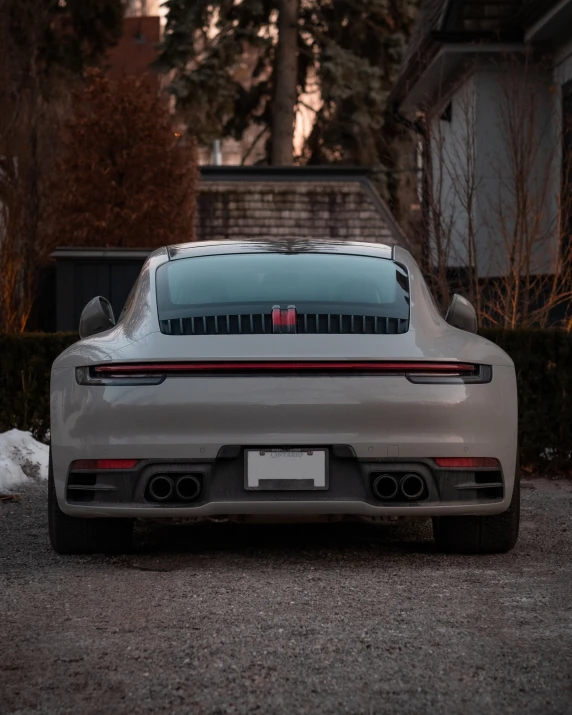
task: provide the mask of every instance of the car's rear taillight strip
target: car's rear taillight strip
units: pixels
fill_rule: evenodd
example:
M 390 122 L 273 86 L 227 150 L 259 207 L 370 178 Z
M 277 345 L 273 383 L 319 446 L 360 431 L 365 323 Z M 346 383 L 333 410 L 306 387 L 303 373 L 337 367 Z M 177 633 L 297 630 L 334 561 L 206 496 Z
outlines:
M 475 374 L 480 366 L 467 363 L 441 362 L 400 362 L 378 361 L 230 361 L 221 362 L 209 361 L 205 362 L 132 363 L 128 364 L 110 364 L 95 366 L 93 370 L 94 375 L 106 376 L 111 375 L 141 375 L 195 373 L 205 372 L 214 373 L 237 372 L 311 372 L 317 371 L 348 372 L 371 372 L 388 374 L 465 375 Z
M 157 385 L 170 376 L 277 376 L 281 375 L 300 376 L 328 376 L 337 375 L 349 377 L 370 376 L 403 376 L 414 384 L 472 384 L 487 383 L 492 380 L 492 366 L 460 362 L 430 361 L 283 361 L 234 361 L 223 361 L 110 363 L 94 366 L 76 368 L 76 379 L 79 385 L 112 385 L 116 386 Z

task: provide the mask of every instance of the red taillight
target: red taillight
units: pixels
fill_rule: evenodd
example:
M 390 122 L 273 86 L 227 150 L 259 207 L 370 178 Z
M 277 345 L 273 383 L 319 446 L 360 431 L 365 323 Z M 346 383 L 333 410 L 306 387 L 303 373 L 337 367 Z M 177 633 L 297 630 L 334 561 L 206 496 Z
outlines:
M 446 458 L 434 458 L 438 466 L 448 468 L 477 468 L 481 467 L 488 468 L 500 468 L 500 464 L 499 460 L 495 458 L 477 457 L 450 457 Z
M 289 306 L 287 310 L 287 317 L 286 321 L 288 326 L 291 330 L 291 332 L 296 332 L 296 319 L 297 317 L 296 310 L 293 306 Z
M 117 470 L 130 469 L 136 466 L 138 460 L 128 459 L 88 459 L 86 460 L 77 460 L 72 462 L 71 469 L 74 470 L 82 470 L 86 469 L 93 470 Z
M 271 314 L 273 330 L 275 333 L 277 329 L 282 327 L 282 312 L 280 306 L 273 306 Z
M 294 306 L 290 306 L 286 309 L 281 309 L 280 306 L 273 306 L 271 315 L 272 317 L 272 325 L 274 333 L 296 333 L 296 310 Z
M 230 362 L 196 362 L 174 363 L 114 364 L 95 366 L 92 371 L 97 375 L 106 375 L 172 374 L 188 372 L 199 372 L 258 371 L 262 372 L 281 371 L 357 371 L 399 374 L 421 374 L 425 375 L 436 374 L 462 375 L 475 374 L 479 367 L 472 364 L 447 362 L 373 362 L 361 361 L 357 362 L 341 361 L 295 361 L 291 362 L 271 361 L 258 362 L 246 361 L 232 361 Z

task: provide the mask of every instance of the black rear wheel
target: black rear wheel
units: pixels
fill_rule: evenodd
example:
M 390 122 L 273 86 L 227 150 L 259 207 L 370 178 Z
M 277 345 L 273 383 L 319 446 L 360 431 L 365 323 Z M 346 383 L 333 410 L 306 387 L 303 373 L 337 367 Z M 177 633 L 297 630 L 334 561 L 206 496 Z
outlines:
M 113 553 L 122 553 L 131 550 L 133 539 L 133 523 L 132 519 L 116 518 L 80 518 L 67 515 L 59 507 L 56 497 L 52 461 L 50 456 L 48 483 L 48 520 L 50 541 L 53 548 L 59 554 Z
M 510 505 L 507 511 L 496 515 L 484 516 L 450 516 L 433 518 L 433 530 L 435 543 L 439 550 L 450 553 L 466 553 L 475 554 L 506 553 L 513 549 L 518 539 L 520 515 L 520 471 L 517 464 L 514 488 Z

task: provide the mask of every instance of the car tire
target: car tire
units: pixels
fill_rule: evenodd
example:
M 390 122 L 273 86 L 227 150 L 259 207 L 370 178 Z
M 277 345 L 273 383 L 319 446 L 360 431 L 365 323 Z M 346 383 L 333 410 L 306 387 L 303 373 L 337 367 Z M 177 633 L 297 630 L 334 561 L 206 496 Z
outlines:
M 52 461 L 50 455 L 48 481 L 48 516 L 49 536 L 52 547 L 58 554 L 121 553 L 129 551 L 133 544 L 133 520 L 123 518 L 80 518 L 67 515 L 59 507 L 56 496 Z
M 486 516 L 450 516 L 433 518 L 433 529 L 434 539 L 438 550 L 449 553 L 480 554 L 507 553 L 513 549 L 518 539 L 520 516 L 520 471 L 517 466 L 512 498 L 509 508 L 504 512 L 496 515 Z

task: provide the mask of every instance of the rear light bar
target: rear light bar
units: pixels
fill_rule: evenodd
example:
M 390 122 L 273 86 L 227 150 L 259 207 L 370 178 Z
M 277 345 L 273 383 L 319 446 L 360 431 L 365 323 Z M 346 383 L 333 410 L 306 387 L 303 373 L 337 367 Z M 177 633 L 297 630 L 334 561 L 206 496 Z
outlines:
M 448 468 L 493 468 L 500 469 L 500 463 L 497 458 L 477 457 L 448 457 L 446 458 L 434 458 L 438 466 Z
M 230 361 L 228 362 L 196 362 L 174 363 L 114 364 L 97 366 L 92 369 L 96 375 L 113 374 L 149 374 L 164 373 L 201 372 L 205 371 L 222 372 L 238 370 L 272 371 L 329 370 L 370 370 L 397 373 L 438 373 L 461 374 L 474 373 L 477 366 L 465 363 L 397 362 L 388 362 L 304 361 L 282 362 L 276 361 L 252 362 Z
M 71 470 L 118 470 L 131 469 L 137 465 L 138 460 L 130 459 L 85 459 L 72 462 L 71 466 Z
M 489 382 L 492 375 L 492 367 L 467 363 L 444 362 L 384 361 L 206 361 L 199 362 L 153 362 L 118 364 L 107 364 L 88 367 L 76 368 L 76 377 L 79 384 L 103 385 L 108 384 L 157 384 L 169 376 L 207 374 L 213 375 L 280 374 L 321 374 L 378 375 L 401 375 L 416 383 L 444 383 Z

